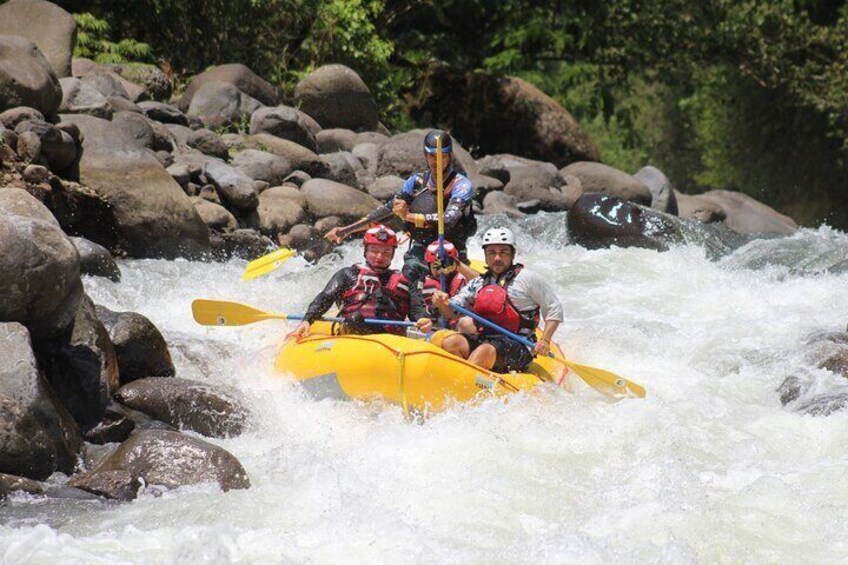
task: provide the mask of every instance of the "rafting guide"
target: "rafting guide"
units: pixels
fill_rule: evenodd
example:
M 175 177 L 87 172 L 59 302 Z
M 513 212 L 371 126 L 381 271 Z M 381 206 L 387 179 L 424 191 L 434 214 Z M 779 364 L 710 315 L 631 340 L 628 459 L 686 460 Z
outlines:
M 515 237 L 511 230 L 504 228 L 494 228 L 487 231 L 482 237 L 487 271 L 473 280 L 451 299 L 447 293 L 440 291 L 433 292 L 432 302 L 446 318 L 456 318 L 457 314 L 451 304 L 470 309 L 477 315 L 534 343 L 532 351 L 524 345 L 485 326 L 478 326 L 470 317 L 462 317 L 457 324 L 458 333 L 445 337 L 441 345 L 446 351 L 467 359 L 476 365 L 499 372 L 522 371 L 533 361 L 533 354 L 544 356 L 550 352 L 550 340 L 563 319 L 563 308 L 553 288 L 539 276 L 514 261 L 516 252 Z M 540 320 L 540 312 L 545 322 L 543 336 L 536 341 L 535 332 Z
M 310 304 L 302 322 L 293 332 L 296 337 L 308 336 L 310 324 L 321 318 L 334 303 L 340 307 L 339 317 L 344 318 L 343 332 L 361 334 L 384 333 L 402 333 L 403 327 L 365 324 L 363 320 L 376 318 L 394 321 L 404 321 L 410 313 L 409 281 L 401 272 L 390 268 L 399 241 L 394 231 L 382 225 L 378 225 L 366 231 L 363 241 L 365 264 L 356 264 L 339 270 Z M 421 318 L 420 325 L 425 325 L 430 320 Z
M 451 241 L 458 251 L 459 260 L 467 263 L 466 240 L 476 232 L 477 226 L 472 207 L 475 190 L 471 181 L 453 168 L 453 149 L 451 135 L 439 130 L 432 130 L 426 136 L 423 144 L 424 154 L 428 167 L 426 172 L 413 174 L 407 179 L 399 193 L 364 218 L 350 225 L 334 228 L 325 234 L 325 238 L 338 243 L 351 234 L 364 230 L 374 222 L 382 221 L 394 214 L 401 219 L 410 235 L 410 246 L 404 257 L 403 273 L 418 291 L 418 284 L 429 271 L 425 259 L 426 247 L 438 237 L 439 216 L 437 206 L 437 178 L 443 175 L 444 195 L 449 199 L 444 211 L 445 238 Z M 440 176 L 437 163 L 441 159 L 442 169 Z M 437 159 L 438 147 L 441 147 L 441 158 Z

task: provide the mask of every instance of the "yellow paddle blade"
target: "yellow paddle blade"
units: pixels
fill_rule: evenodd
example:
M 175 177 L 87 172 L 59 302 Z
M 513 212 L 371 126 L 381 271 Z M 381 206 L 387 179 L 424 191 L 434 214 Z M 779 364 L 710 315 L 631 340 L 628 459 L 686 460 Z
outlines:
M 481 274 L 486 273 L 487 267 L 484 261 L 476 259 L 470 259 L 469 262 L 469 266 L 476 271 Z
M 285 315 L 268 313 L 249 306 L 233 302 L 202 299 L 197 299 L 192 302 L 192 311 L 195 321 L 201 325 L 234 326 L 244 325 L 268 319 L 288 319 Z
M 262 275 L 269 273 L 277 268 L 290 258 L 295 254 L 295 250 L 287 248 L 281 248 L 277 250 L 252 261 L 248 264 L 242 276 L 242 281 L 250 280 Z
M 635 395 L 636 397 L 643 398 L 647 395 L 644 387 L 608 371 L 597 368 L 575 363 L 563 358 L 555 357 L 555 359 L 560 361 L 574 371 L 576 375 L 598 391 L 619 396 Z

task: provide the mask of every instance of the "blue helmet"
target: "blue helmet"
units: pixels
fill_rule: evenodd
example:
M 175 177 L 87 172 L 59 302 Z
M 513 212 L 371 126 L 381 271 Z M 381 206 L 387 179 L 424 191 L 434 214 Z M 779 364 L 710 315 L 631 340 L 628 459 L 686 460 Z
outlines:
M 424 143 L 424 153 L 433 154 L 437 153 L 439 140 L 441 139 L 442 153 L 452 154 L 452 140 L 449 134 L 440 130 L 432 130 L 425 136 Z

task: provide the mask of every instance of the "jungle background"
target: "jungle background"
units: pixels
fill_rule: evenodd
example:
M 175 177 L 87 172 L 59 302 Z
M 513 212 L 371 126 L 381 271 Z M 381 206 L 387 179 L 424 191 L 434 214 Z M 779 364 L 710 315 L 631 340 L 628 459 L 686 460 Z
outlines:
M 299 79 L 322 63 L 342 63 L 354 69 L 368 84 L 380 106 L 384 123 L 391 129 L 438 126 L 451 130 L 450 115 L 427 103 L 434 77 L 471 71 L 520 77 L 539 87 L 574 115 L 600 148 L 602 162 L 632 173 L 648 163 L 661 168 L 683 193 L 725 188 L 747 193 L 810 227 L 824 222 L 844 230 L 848 220 L 848 3 L 822 0 L 622 0 L 616 1 L 434 0 L 186 0 L 76 0 L 57 3 L 75 15 L 78 24 L 77 55 L 103 62 L 139 61 L 159 64 L 179 87 L 209 66 L 240 61 L 290 95 Z

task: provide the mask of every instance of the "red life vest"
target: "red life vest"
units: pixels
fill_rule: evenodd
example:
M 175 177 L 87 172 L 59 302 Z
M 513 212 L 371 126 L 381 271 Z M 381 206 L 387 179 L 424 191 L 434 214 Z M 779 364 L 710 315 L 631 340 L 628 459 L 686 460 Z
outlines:
M 340 317 L 348 317 L 354 314 L 359 314 L 364 318 L 378 318 L 401 321 L 405 319 L 409 312 L 409 292 L 408 281 L 405 276 L 398 271 L 390 270 L 386 273 L 378 273 L 366 265 L 355 265 L 360 269 L 355 285 L 343 293 Z M 404 328 L 396 326 L 385 326 L 386 332 L 404 334 Z
M 522 270 L 523 265 L 517 264 L 499 278 L 488 271 L 483 275 L 483 285 L 476 295 L 473 308 L 474 312 L 499 326 L 510 331 L 532 339 L 539 321 L 539 308 L 526 312 L 519 311 L 510 300 L 507 287 Z M 478 330 L 484 334 L 491 334 L 496 332 L 482 325 Z
M 432 299 L 433 295 L 436 291 L 441 289 L 439 279 L 429 275 L 425 277 L 422 290 L 423 299 L 428 312 L 432 313 Z M 450 298 L 454 296 L 467 284 L 467 280 L 460 272 L 454 272 L 453 277 L 445 281 L 448 287 L 447 292 Z

